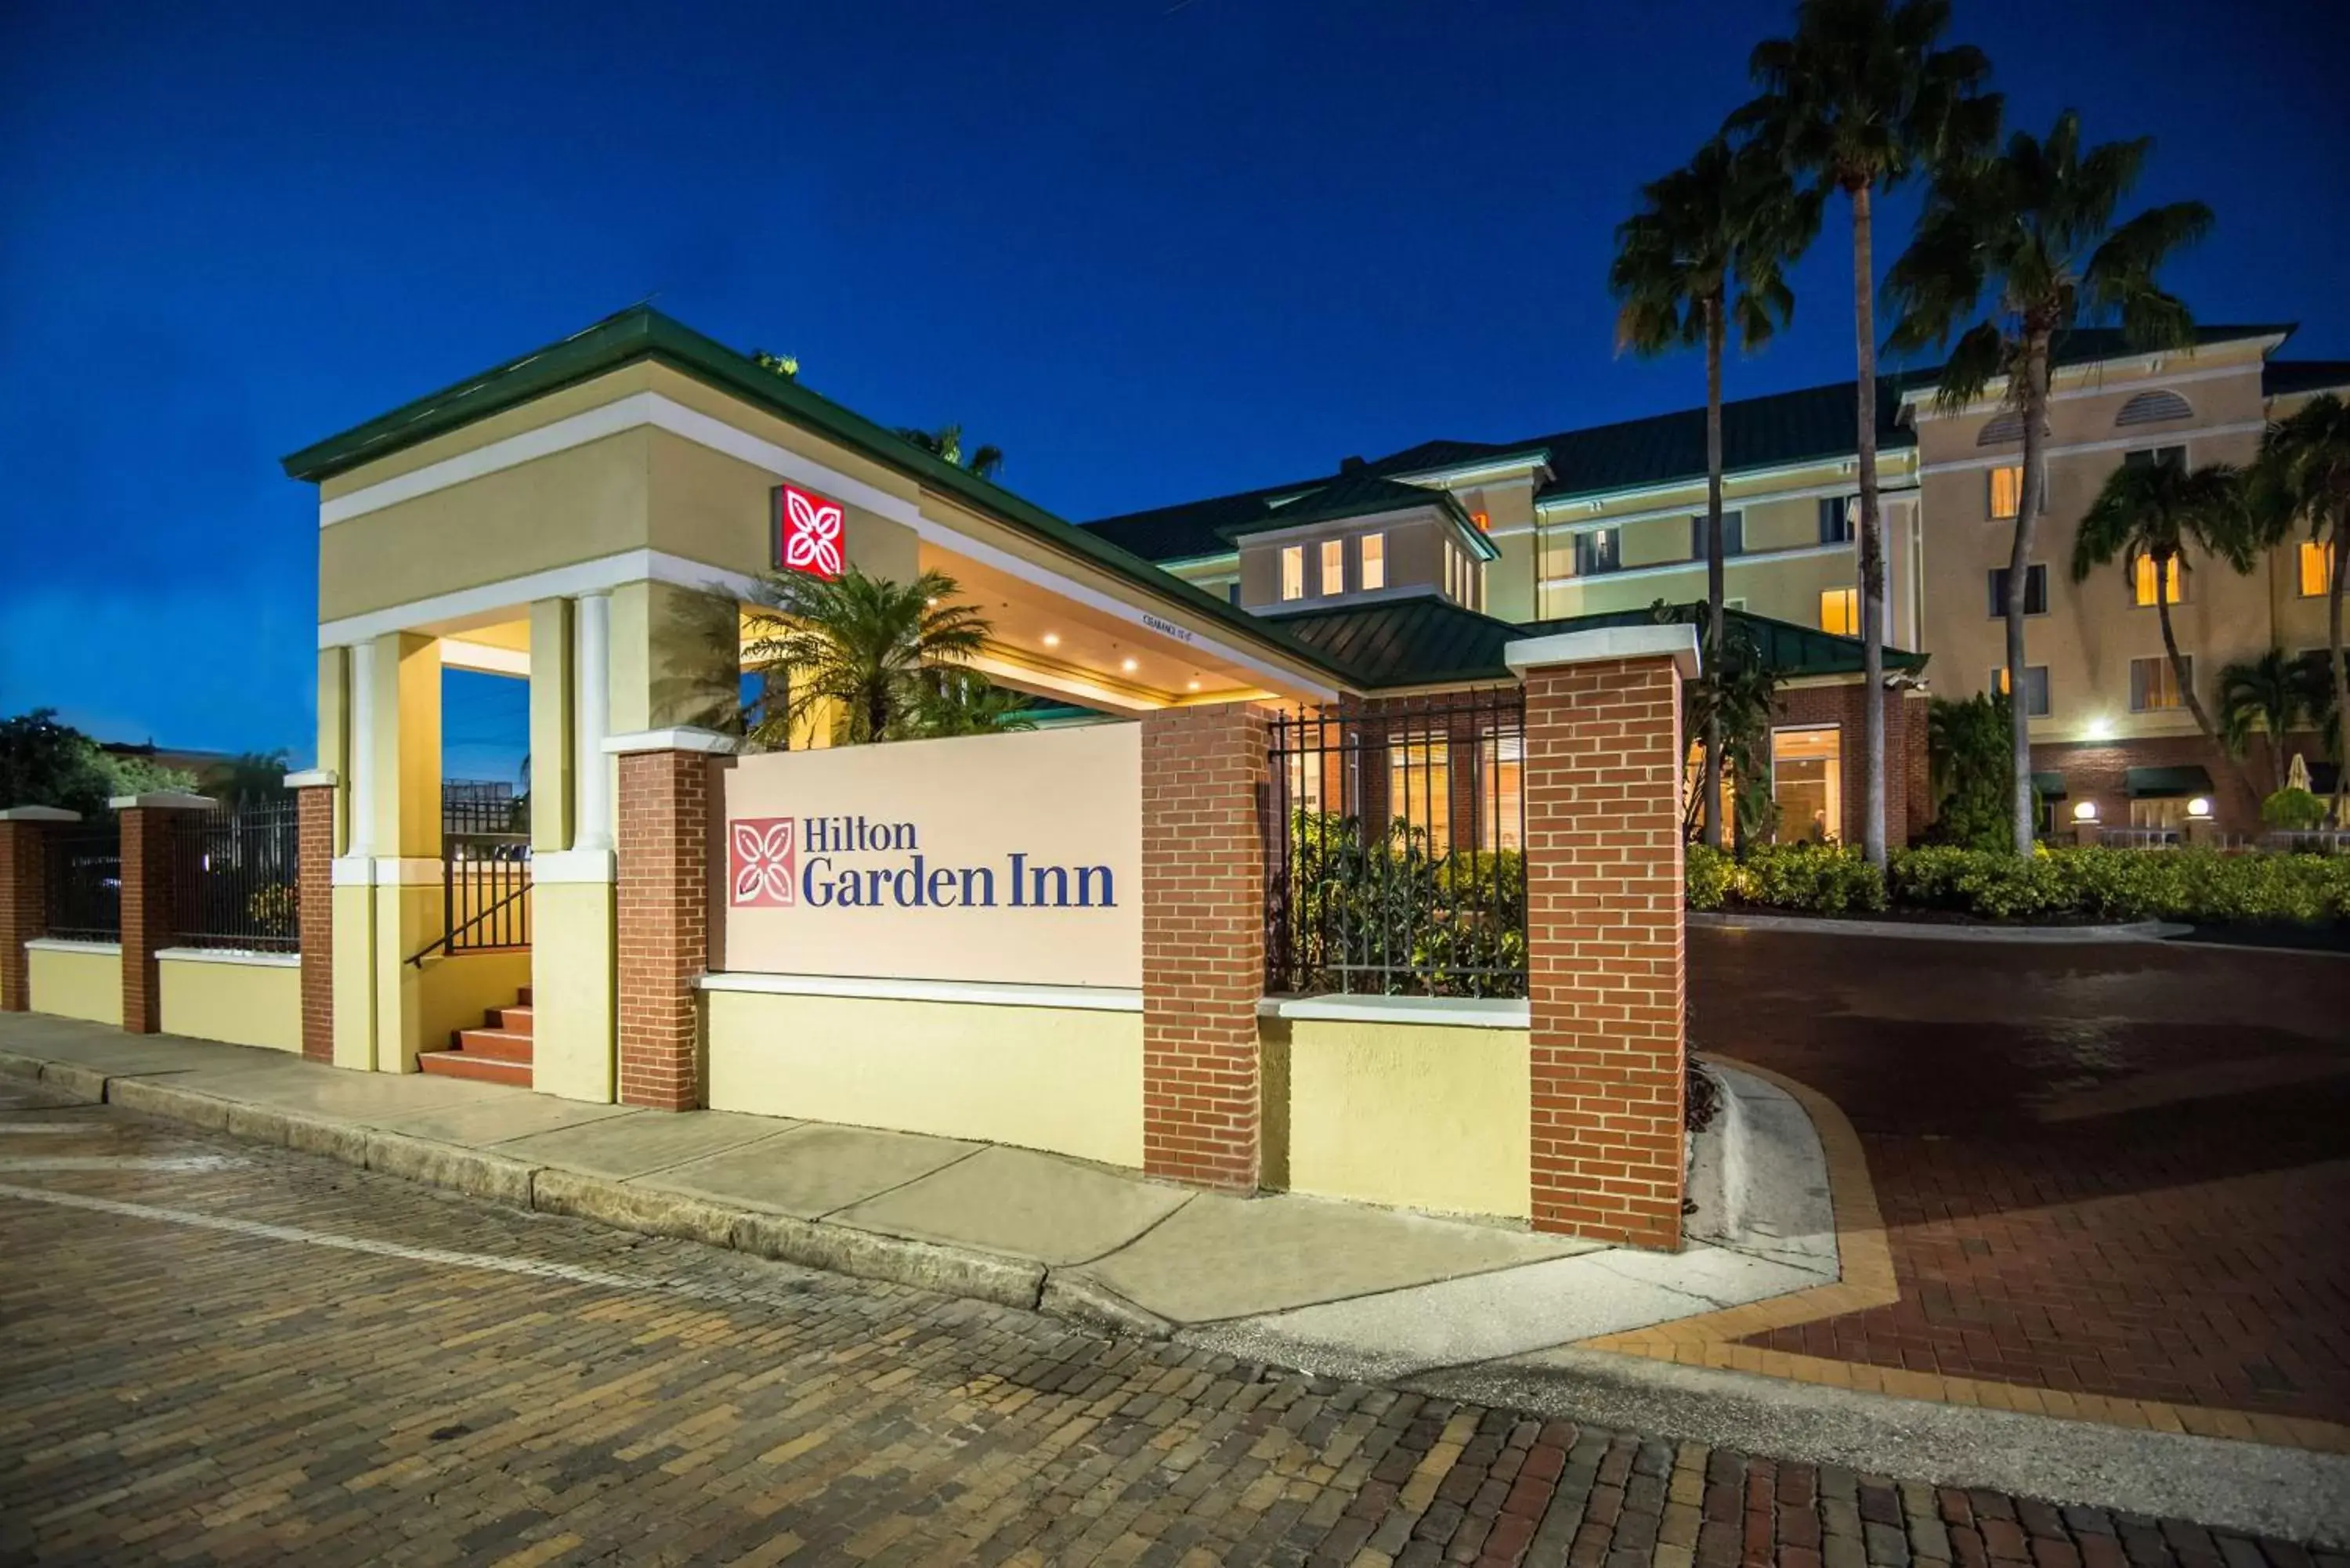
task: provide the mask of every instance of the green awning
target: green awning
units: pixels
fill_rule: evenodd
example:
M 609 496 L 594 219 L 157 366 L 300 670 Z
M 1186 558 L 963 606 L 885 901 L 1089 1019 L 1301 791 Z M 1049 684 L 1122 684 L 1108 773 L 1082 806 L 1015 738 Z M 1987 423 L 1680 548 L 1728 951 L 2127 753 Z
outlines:
M 2213 786 L 2207 770 L 2199 765 L 2182 766 L 2130 768 L 2126 772 L 2127 793 L 2133 798 L 2171 798 L 2208 794 Z
M 2032 774 L 2033 786 L 2039 796 L 2047 799 L 2064 799 L 2068 795 L 2064 775 L 2061 772 L 2043 771 Z

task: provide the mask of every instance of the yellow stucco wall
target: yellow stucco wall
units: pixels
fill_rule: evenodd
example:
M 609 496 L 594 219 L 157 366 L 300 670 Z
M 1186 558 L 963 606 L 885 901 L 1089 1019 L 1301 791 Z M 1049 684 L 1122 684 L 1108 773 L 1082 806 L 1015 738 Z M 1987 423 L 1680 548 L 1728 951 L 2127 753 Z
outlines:
M 421 1051 L 449 1050 L 454 1030 L 484 1026 L 488 1010 L 515 1005 L 520 991 L 531 985 L 531 950 L 518 949 L 441 955 L 426 961 L 420 973 L 419 1006 Z M 380 1070 L 409 1070 L 412 1063 L 395 1069 L 388 1057 L 380 1064 Z
M 1140 1013 L 963 1003 L 712 992 L 705 996 L 710 1107 L 963 1137 L 1042 1149 L 1133 1168 L 1142 1163 L 1142 1032 Z
M 28 950 L 28 997 L 32 1011 L 120 1026 L 121 1020 L 121 973 L 120 950 L 93 947 L 78 950 L 36 946 Z
M 1295 1020 L 1289 1024 L 1285 1075 L 1268 1071 L 1268 1085 L 1286 1079 L 1285 1118 L 1278 1108 L 1266 1117 L 1269 1130 L 1286 1125 L 1286 1179 L 1292 1191 L 1433 1211 L 1523 1219 L 1530 1215 L 1530 1046 L 1526 1030 L 1399 1023 Z M 1268 1151 L 1268 1166 L 1279 1168 L 1284 1151 Z
M 291 964 L 159 958 L 161 1026 L 165 1033 L 249 1045 L 298 1054 L 302 1045 L 299 967 Z
M 538 978 L 533 982 L 534 1088 L 541 1092 L 605 1105 L 616 1101 L 614 886 L 609 882 L 541 882 L 533 887 L 533 967 Z

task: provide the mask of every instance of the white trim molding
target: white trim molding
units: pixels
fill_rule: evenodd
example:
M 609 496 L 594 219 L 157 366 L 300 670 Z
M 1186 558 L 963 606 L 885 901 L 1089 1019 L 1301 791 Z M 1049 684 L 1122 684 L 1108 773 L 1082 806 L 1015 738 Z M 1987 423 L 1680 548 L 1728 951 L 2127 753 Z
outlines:
M 830 997 L 1139 1013 L 1142 1010 L 1141 989 L 992 982 L 757 973 L 727 971 L 702 974 L 694 984 L 702 991 Z
M 751 576 L 652 549 L 636 549 L 556 567 L 321 623 L 318 628 L 318 647 L 364 647 L 379 637 L 429 623 L 460 619 L 524 605 L 542 598 L 583 597 L 635 582 L 650 581 L 697 588 L 717 587 L 747 597 L 754 582 Z
M 1627 627 L 1606 628 L 1514 640 L 1503 646 L 1503 661 L 1521 679 L 1532 669 L 1596 661 L 1648 658 L 1670 658 L 1685 679 L 1695 678 L 1699 669 L 1699 642 L 1694 626 L 1669 623 Z
M 2192 361 L 2199 349 L 2213 349 L 2250 343 L 2258 346 L 2260 355 L 2251 361 L 2193 371 L 2179 371 L 2163 379 L 2179 383 L 2247 372 L 2260 374 L 2269 355 L 2284 343 L 2285 334 L 2270 333 L 2179 348 L 2160 350 L 2052 368 L 2052 385 L 2060 378 L 2074 379 L 2076 385 L 2052 389 L 2053 399 L 2105 395 L 2129 389 L 2106 385 L 2101 378 L 2108 374 L 2127 377 L 2162 378 L 2164 366 L 2176 360 Z M 1963 408 L 1945 413 L 1938 411 L 1924 417 L 1958 418 L 2004 408 L 2011 378 L 1998 375 L 1987 381 L 1981 395 Z M 1931 406 L 1939 386 L 1929 383 L 1905 389 L 1898 401 L 1907 410 Z
M 120 955 L 122 949 L 120 941 L 98 941 L 44 937 L 26 940 L 23 945 L 26 950 L 99 955 Z
M 16 821 L 39 823 L 70 823 L 82 821 L 81 814 L 68 809 L 39 805 L 23 805 L 0 809 L 0 821 Z
M 1322 995 L 1306 997 L 1272 996 L 1260 1000 L 1259 1015 L 1295 1022 L 1337 1022 L 1421 1026 L 1530 1029 L 1530 1002 L 1524 999 L 1475 999 L 1374 995 Z
M 739 738 L 696 727 L 674 727 L 626 733 L 605 738 L 601 749 L 606 754 L 618 755 L 654 752 L 686 752 L 713 754 L 735 754 L 744 748 Z
M 532 885 L 571 885 L 608 884 L 616 881 L 616 854 L 611 849 L 575 849 L 535 852 L 530 861 Z
M 267 968 L 298 968 L 302 960 L 299 953 L 233 949 L 204 949 L 180 947 L 159 950 L 154 956 L 161 961 L 208 963 Z
M 457 638 L 444 638 L 439 640 L 443 666 L 478 672 L 526 678 L 531 672 L 531 657 L 526 650 L 509 649 Z
M 323 768 L 286 774 L 284 781 L 286 787 L 296 790 L 324 787 L 336 787 L 340 783 L 336 770 Z
M 2140 433 L 2126 437 L 2051 445 L 2043 454 L 2051 459 L 2087 454 L 2189 445 L 2197 441 L 2228 436 L 2262 433 L 2267 428 L 2267 421 L 2262 420 L 2162 431 L 2146 426 Z M 1927 464 L 1919 471 L 1922 475 L 2020 466 L 2022 458 L 2020 445 L 2012 450 Z
M 142 809 L 209 811 L 216 808 L 219 803 L 212 797 L 187 792 L 164 791 L 111 797 L 108 803 L 113 810 Z
M 1675 572 L 1703 571 L 1708 564 L 1702 559 L 1686 559 L 1624 568 L 1611 572 L 1537 578 L 1537 586 L 1542 588 L 1596 586 L 1617 581 L 1668 575 Z M 1769 551 L 1748 552 L 1725 556 L 1725 568 L 1857 553 L 1856 540 L 1825 545 L 1808 545 Z

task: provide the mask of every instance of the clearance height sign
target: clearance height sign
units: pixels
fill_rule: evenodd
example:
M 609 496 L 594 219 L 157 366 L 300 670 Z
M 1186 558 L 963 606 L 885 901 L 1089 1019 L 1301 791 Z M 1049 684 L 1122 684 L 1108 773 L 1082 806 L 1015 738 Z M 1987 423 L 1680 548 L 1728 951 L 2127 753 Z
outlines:
M 1118 723 L 1072 729 L 775 753 L 744 758 L 721 774 L 723 842 L 716 846 L 714 967 L 733 971 L 1135 988 L 1140 984 L 1140 726 Z

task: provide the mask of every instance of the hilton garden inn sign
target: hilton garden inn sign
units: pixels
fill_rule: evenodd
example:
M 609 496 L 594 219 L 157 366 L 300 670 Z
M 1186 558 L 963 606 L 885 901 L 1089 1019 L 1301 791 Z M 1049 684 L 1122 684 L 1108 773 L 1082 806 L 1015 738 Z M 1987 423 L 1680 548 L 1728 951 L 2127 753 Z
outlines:
M 720 947 L 712 966 L 734 971 L 1123 987 L 1140 984 L 1139 727 L 1130 723 L 1077 729 L 786 753 L 743 758 L 721 774 L 723 841 L 717 861 Z

